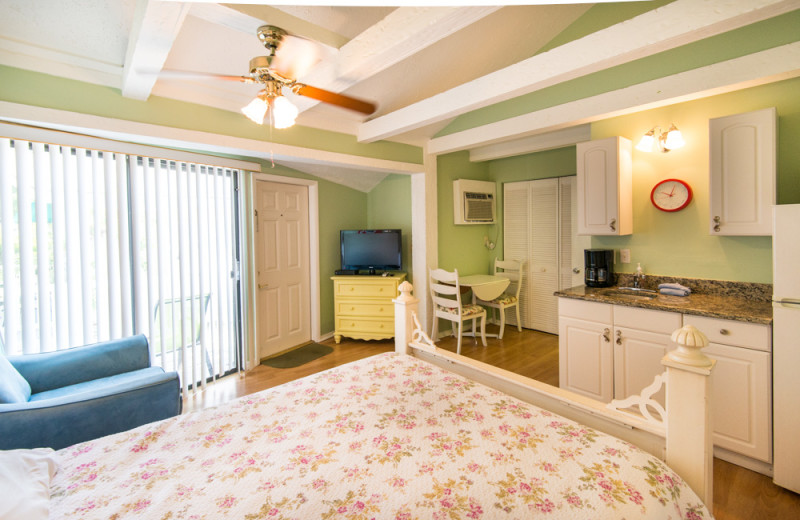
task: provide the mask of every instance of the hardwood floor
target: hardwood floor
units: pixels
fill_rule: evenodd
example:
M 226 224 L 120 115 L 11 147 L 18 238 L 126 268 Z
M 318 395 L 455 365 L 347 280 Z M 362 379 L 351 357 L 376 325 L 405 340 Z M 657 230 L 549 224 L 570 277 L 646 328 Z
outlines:
M 774 485 L 769 477 L 714 458 L 714 516 L 718 520 L 800 519 L 800 495 Z M 334 348 L 332 353 L 294 369 L 277 369 L 260 365 L 246 375 L 226 377 L 208 386 L 206 390 L 184 400 L 184 413 L 221 404 L 235 398 L 282 384 L 289 381 L 383 352 L 393 351 L 393 340 L 379 341 L 358 341 L 345 338 L 338 346 L 332 339 L 322 342 Z M 490 339 L 486 348 L 478 341 L 465 337 L 462 341 L 462 354 L 469 357 L 557 386 L 558 382 L 558 336 L 523 329 L 521 333 L 512 327 L 507 327 L 502 340 Z M 437 346 L 456 352 L 456 343 L 454 337 L 440 339 Z M 496 331 L 496 327 L 488 326 L 487 331 Z

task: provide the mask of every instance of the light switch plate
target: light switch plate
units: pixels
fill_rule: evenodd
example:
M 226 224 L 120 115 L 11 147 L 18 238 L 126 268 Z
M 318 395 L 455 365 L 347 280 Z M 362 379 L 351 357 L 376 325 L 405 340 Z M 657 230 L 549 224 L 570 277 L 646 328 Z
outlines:
M 626 264 L 631 262 L 631 254 L 630 249 L 621 249 L 620 252 L 620 257 L 621 263 Z

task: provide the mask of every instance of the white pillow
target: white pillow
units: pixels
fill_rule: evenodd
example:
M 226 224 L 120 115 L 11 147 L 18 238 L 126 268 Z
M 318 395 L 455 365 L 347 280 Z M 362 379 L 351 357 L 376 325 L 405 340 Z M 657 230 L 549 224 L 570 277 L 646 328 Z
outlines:
M 0 502 L 0 520 L 35 520 L 42 519 L 47 520 L 49 515 L 50 487 L 50 482 L 57 470 L 57 464 L 53 449 L 47 448 L 38 448 L 30 450 L 23 449 L 4 451 L 0 451 L 0 487 L 3 491 L 3 498 Z

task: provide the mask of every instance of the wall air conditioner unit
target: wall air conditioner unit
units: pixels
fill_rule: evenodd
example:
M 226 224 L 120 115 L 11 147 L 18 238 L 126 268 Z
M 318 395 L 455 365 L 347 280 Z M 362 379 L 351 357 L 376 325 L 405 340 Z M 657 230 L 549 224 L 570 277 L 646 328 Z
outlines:
M 495 224 L 495 183 L 491 182 L 461 179 L 453 181 L 454 205 L 454 224 Z

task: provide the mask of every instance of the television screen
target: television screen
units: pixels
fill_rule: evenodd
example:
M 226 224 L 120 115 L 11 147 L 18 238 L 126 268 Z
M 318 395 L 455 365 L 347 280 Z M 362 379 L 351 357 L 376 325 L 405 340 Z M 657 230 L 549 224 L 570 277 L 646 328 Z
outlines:
M 341 262 L 343 270 L 368 270 L 373 273 L 377 270 L 399 270 L 401 266 L 401 229 L 389 229 L 385 230 L 340 230 Z

